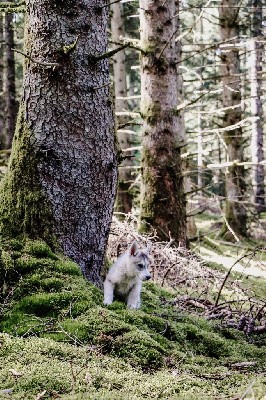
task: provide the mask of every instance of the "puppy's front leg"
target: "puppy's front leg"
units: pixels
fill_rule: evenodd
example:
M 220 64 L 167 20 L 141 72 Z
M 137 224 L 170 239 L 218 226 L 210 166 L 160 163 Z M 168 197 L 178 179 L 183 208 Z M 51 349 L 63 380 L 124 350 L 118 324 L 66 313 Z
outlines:
M 107 279 L 104 282 L 104 304 L 107 305 L 112 304 L 114 295 L 114 286 L 115 286 L 112 282 Z
M 129 293 L 127 304 L 128 308 L 137 309 L 140 307 L 140 301 L 141 285 L 142 287 L 141 283 L 138 283 L 134 285 Z

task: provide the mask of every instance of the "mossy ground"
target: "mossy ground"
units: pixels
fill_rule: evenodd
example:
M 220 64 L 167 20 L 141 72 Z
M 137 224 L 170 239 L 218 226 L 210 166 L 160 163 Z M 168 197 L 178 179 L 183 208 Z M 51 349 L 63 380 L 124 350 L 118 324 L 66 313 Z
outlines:
M 38 241 L 28 241 L 24 243 L 13 241 L 2 245 L 0 264 L 1 292 L 0 351 L 0 398 L 31 399 L 43 392 L 42 398 L 54 398 L 59 395 L 65 399 L 196 399 L 230 398 L 240 397 L 250 385 L 256 399 L 262 399 L 266 390 L 265 366 L 266 360 L 266 347 L 248 343 L 243 335 L 237 331 L 226 329 L 197 317 L 181 312 L 166 301 L 174 298 L 172 293 L 151 283 L 144 285 L 142 297 L 143 303 L 140 310 L 128 310 L 122 302 L 114 302 L 109 308 L 102 305 L 103 295 L 101 291 L 84 280 L 77 265 L 53 253 L 45 243 Z
M 34 337 L 26 339 L 20 338 L 12 338 L 7 335 L 0 335 L 1 347 L 1 364 L 0 377 L 2 398 L 5 398 L 4 390 L 13 388 L 12 399 L 30 399 L 46 390 L 43 398 L 54 398 L 58 395 L 65 399 L 190 399 L 196 399 L 231 398 L 241 396 L 250 383 L 254 382 L 253 390 L 257 398 L 263 398 L 265 379 L 258 374 L 255 378 L 253 372 L 240 373 L 236 370 L 231 371 L 217 361 L 201 356 L 188 357 L 184 355 L 172 370 L 164 368 L 151 372 L 144 373 L 141 369 L 132 367 L 127 361 L 99 353 L 96 348 L 89 346 L 76 346 L 56 342 L 50 339 L 42 339 Z M 7 394 L 6 398 L 11 398 Z

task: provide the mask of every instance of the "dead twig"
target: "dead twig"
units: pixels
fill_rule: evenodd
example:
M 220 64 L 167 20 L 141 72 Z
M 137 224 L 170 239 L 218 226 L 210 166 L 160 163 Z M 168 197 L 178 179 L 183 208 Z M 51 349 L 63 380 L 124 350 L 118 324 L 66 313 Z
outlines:
M 234 266 L 243 259 L 251 255 L 254 255 L 255 251 L 255 250 L 251 253 L 249 253 L 242 256 L 238 258 L 228 270 L 226 274 L 218 292 L 217 297 L 215 303 L 215 308 L 216 306 L 217 308 L 221 293 L 228 278 Z
M 33 58 L 29 55 L 24 53 L 21 51 L 17 49 L 11 48 L 11 50 L 22 55 L 27 58 L 32 62 L 41 66 L 45 68 L 56 68 L 60 66 L 60 64 L 59 63 L 47 62 L 37 60 Z

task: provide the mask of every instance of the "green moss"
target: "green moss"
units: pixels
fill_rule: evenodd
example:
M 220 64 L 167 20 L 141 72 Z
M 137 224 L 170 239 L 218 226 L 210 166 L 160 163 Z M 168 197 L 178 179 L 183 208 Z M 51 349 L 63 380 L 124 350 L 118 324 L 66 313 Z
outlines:
M 67 54 L 75 48 L 78 40 L 79 36 L 77 36 L 73 43 L 67 44 L 66 43 L 63 47 L 63 53 L 66 54 Z
M 156 399 L 189 399 L 240 398 L 253 381 L 252 389 L 256 400 L 262 400 L 265 392 L 266 380 L 262 375 L 256 381 L 250 372 L 229 371 L 226 366 L 219 366 L 215 360 L 197 356 L 189 363 L 188 357 L 169 370 L 163 369 L 144 374 L 141 370 L 133 367 L 121 358 L 115 358 L 99 353 L 99 349 L 88 347 L 79 347 L 46 339 L 35 338 L 23 339 L 0 334 L 0 384 L 1 390 L 12 388 L 12 399 L 27 399 L 34 398 L 46 389 L 45 398 L 52 398 L 58 396 L 64 400 L 99 399 L 121 400 L 128 399 L 138 400 L 145 399 L 151 400 Z M 15 378 L 11 370 L 19 372 L 20 376 Z M 133 337 L 128 339 L 133 341 Z
M 166 355 L 166 351 L 154 340 L 147 334 L 143 332 L 136 331 L 132 330 L 131 332 L 127 332 L 122 335 L 117 336 L 112 343 L 112 350 L 111 354 L 121 357 L 129 362 L 134 365 L 139 365 L 143 368 L 148 369 L 157 369 L 163 365 L 163 355 Z
M 34 273 L 28 277 L 20 280 L 19 284 L 16 288 L 13 299 L 18 300 L 30 293 L 32 294 L 39 291 L 43 291 L 52 292 L 59 291 L 63 288 L 64 284 L 61 278 L 54 277 L 48 278 L 44 275 L 43 280 L 41 274 Z
M 71 293 L 42 293 L 26 296 L 12 309 L 16 312 L 17 311 L 24 313 L 35 315 L 39 317 L 55 316 L 63 309 L 70 306 L 71 301 L 74 300 Z
M 149 103 L 145 104 L 142 102 L 141 110 L 141 114 L 142 118 L 146 120 L 148 124 L 152 126 L 153 125 L 156 123 L 161 116 L 161 105 L 158 103 Z
M 63 398 L 114 399 L 124 398 L 137 399 L 213 398 L 221 395 L 234 397 L 244 392 L 248 373 L 253 380 L 265 367 L 265 346 L 247 343 L 243 334 L 239 332 L 220 328 L 215 324 L 193 315 L 182 313 L 172 305 L 175 294 L 150 282 L 143 286 L 141 310 L 127 310 L 125 303 L 117 301 L 104 308 L 102 291 L 85 281 L 77 265 L 54 253 L 42 242 L 25 241 L 2 246 L 1 266 L 6 278 L 6 295 L 11 287 L 13 295 L 6 303 L 0 322 L 0 329 L 14 335 L 28 337 L 27 340 L 0 335 L 0 363 L 6 362 L 0 372 L 0 385 L 3 389 L 13 387 L 12 398 L 22 399 L 34 397 L 45 389 L 48 398 L 57 393 Z M 242 373 L 233 368 L 236 363 L 252 361 L 249 368 Z M 15 369 L 23 374 L 18 378 L 13 377 L 9 370 Z M 254 389 L 259 396 L 263 391 L 263 382 Z
M 163 140 L 152 150 L 147 147 L 143 146 L 142 153 L 142 164 L 144 165 L 142 177 L 143 185 L 143 192 L 141 197 L 140 214 L 140 221 L 139 232 L 146 233 L 155 229 L 158 239 L 167 241 L 168 237 L 165 232 L 165 225 L 170 233 L 179 243 L 182 237 L 184 245 L 186 241 L 185 234 L 185 213 L 184 215 L 185 197 L 183 191 L 181 190 L 183 177 L 180 173 L 180 148 L 177 146 L 172 147 L 169 143 L 173 145 L 174 137 L 173 133 L 169 130 L 165 129 L 163 133 L 167 139 Z M 155 179 L 160 174 L 161 179 Z
M 40 240 L 28 240 L 25 245 L 24 250 L 27 253 L 37 258 L 47 258 L 57 260 L 58 258 L 48 245 L 44 242 Z
M 55 264 L 54 261 L 44 258 L 42 259 L 33 257 L 27 254 L 23 254 L 21 257 L 16 260 L 15 266 L 19 272 L 21 274 L 25 275 L 25 274 L 34 272 L 34 271 L 52 268 Z
M 9 252 L 2 250 L 1 253 L 1 267 L 6 271 L 13 269 L 13 261 L 12 257 Z
M 8 170 L 0 184 L 0 236 L 4 238 L 8 237 L 12 239 L 20 237 L 43 238 L 54 247 L 57 247 L 57 242 L 54 233 L 53 214 L 52 216 L 51 207 L 46 197 L 40 184 L 38 174 L 36 173 L 38 165 L 43 154 L 33 143 L 32 138 L 32 134 L 25 120 L 25 106 L 22 101 L 20 106 Z
M 210 357 L 219 358 L 231 355 L 232 349 L 230 342 L 222 338 L 217 334 L 211 332 L 207 332 L 198 328 L 191 324 L 183 324 L 179 326 L 185 332 L 186 336 L 186 341 L 188 344 L 188 349 L 190 348 L 198 354 L 202 354 Z
M 63 274 L 75 276 L 82 276 L 81 270 L 80 269 L 77 264 L 69 260 L 64 260 L 64 262 L 61 261 L 63 260 L 56 262 L 54 265 L 54 270 L 59 272 Z
M 185 338 L 185 336 L 179 333 L 176 329 L 175 324 L 163 318 L 141 311 L 140 310 L 136 312 L 132 310 L 124 309 L 120 310 L 116 309 L 116 318 L 118 318 L 130 325 L 134 326 L 140 330 L 145 332 L 161 346 L 168 351 L 174 351 L 175 348 L 179 350 L 179 346 L 178 342 Z
M 0 324 L 1 329 L 7 332 L 18 334 L 40 334 L 43 325 L 45 331 L 50 331 L 46 320 L 50 318 L 60 318 L 70 316 L 75 317 L 85 312 L 93 306 L 102 303 L 102 295 L 101 291 L 92 285 L 85 281 L 78 266 L 74 263 L 68 260 L 55 255 L 45 243 L 40 241 L 30 241 L 28 240 L 19 246 L 16 244 L 20 251 L 15 257 L 11 245 L 5 245 L 6 250 L 2 250 L 0 261 L 0 274 L 5 278 L 5 283 L 2 288 L 2 292 L 3 300 L 7 295 L 8 303 L 4 299 L 5 307 L 5 311 L 1 319 Z M 12 292 L 12 298 L 9 297 L 10 289 Z
M 102 295 L 99 290 L 86 283 L 82 277 L 78 278 L 81 280 L 80 285 L 66 278 L 46 278 L 38 281 L 38 275 L 34 275 L 25 281 L 20 281 L 20 285 L 15 290 L 13 303 L 9 309 L 2 318 L 1 328 L 6 332 L 16 333 L 19 325 L 19 334 L 26 334 L 29 330 L 29 319 L 24 317 L 26 315 L 30 316 L 30 321 L 37 319 L 57 318 L 62 319 L 70 316 L 73 318 L 85 313 L 89 309 L 97 303 L 102 304 Z M 34 323 L 30 328 L 31 333 L 39 334 L 39 324 Z M 30 291 L 32 295 L 25 295 Z

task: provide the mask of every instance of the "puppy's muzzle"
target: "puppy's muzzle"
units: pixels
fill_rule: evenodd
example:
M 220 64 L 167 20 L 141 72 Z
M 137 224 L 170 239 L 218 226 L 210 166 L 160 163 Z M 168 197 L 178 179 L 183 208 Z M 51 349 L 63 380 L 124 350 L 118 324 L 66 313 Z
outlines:
M 150 280 L 151 279 L 151 275 L 147 275 L 146 277 L 145 275 L 145 280 Z

